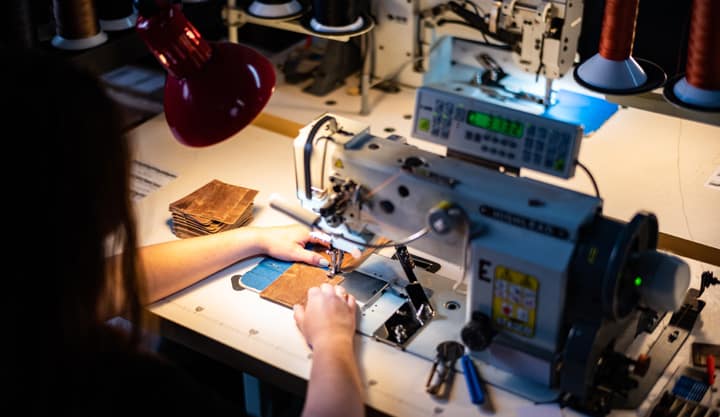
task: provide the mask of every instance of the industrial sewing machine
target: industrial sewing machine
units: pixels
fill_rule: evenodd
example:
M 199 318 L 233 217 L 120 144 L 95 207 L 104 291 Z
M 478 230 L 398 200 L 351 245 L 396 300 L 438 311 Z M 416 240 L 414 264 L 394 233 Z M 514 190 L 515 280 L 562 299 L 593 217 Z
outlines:
M 414 87 L 438 81 L 447 76 L 455 59 L 452 53 L 452 44 L 456 39 L 481 42 L 510 50 L 515 66 L 530 74 L 544 77 L 545 92 L 532 100 L 550 104 L 553 80 L 564 76 L 575 63 L 578 40 L 580 36 L 583 8 L 583 0 L 533 0 L 520 2 L 516 0 L 444 1 L 374 1 L 373 12 L 379 22 L 375 31 L 375 76 L 381 79 L 390 78 Z M 486 62 L 487 75 L 491 78 L 482 81 L 488 89 L 502 88 L 504 74 L 495 64 Z
M 681 259 L 656 251 L 658 224 L 654 214 L 639 212 L 627 223 L 604 216 L 600 198 L 519 176 L 520 167 L 569 179 L 574 173 L 583 129 L 575 125 L 423 86 L 417 93 L 414 136 L 447 146 L 447 156 L 424 151 L 395 136 L 384 138 L 370 135 L 368 125 L 328 113 L 304 127 L 294 142 L 297 194 L 302 208 L 275 199 L 270 205 L 322 231 L 335 251 L 355 253 L 365 248 L 394 248 L 392 258 L 376 252 L 354 271 L 331 271 L 345 274 L 344 287 L 356 296 L 361 309 L 358 332 L 433 361 L 440 341 L 461 341 L 476 359 L 486 381 L 536 401 L 552 401 L 562 394 L 570 405 L 602 415 L 612 408 L 636 408 L 659 376 L 657 369 L 646 376 L 647 359 L 626 357 L 625 350 L 641 333 L 652 331 L 659 316 L 682 308 L 689 282 L 689 268 Z M 412 253 L 417 250 L 460 268 L 460 279 L 452 280 L 431 268 L 421 268 Z

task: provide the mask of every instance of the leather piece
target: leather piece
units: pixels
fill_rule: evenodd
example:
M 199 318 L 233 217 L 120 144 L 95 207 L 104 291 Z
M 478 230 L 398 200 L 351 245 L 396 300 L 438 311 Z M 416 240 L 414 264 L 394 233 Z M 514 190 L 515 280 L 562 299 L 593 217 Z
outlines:
M 169 205 L 173 218 L 173 233 L 180 238 L 216 233 L 238 227 L 248 223 L 252 218 L 252 211 L 255 197 L 259 191 L 243 187 L 225 183 L 215 179 L 203 186 Z
M 336 275 L 330 279 L 325 268 L 314 267 L 306 264 L 295 263 L 260 293 L 261 297 L 291 308 L 296 304 L 306 305 L 308 288 L 319 286 L 324 283 L 328 283 L 334 285 L 340 284 L 344 279 L 341 275 Z
M 330 279 L 327 275 L 327 268 L 321 268 L 302 263 L 295 263 L 264 289 L 259 293 L 261 297 L 291 308 L 296 304 L 306 305 L 307 297 L 307 292 L 309 288 L 326 283 L 333 285 L 338 285 L 345 279 L 340 273 Z M 349 272 L 364 262 L 376 249 L 369 248 L 362 252 L 360 257 L 355 258 L 348 253 L 344 253 L 341 265 L 341 271 Z M 327 248 L 318 244 L 313 246 L 312 250 L 323 256 L 326 260 L 330 261 L 330 255 L 326 252 Z M 385 243 L 385 239 L 377 243 Z

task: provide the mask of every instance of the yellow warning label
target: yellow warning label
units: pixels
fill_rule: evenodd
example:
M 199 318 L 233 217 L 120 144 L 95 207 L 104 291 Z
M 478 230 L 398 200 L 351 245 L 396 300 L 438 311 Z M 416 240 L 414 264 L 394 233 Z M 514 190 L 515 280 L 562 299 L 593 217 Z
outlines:
M 532 337 L 534 334 L 536 318 L 537 298 L 539 283 L 536 277 L 513 270 L 499 264 L 495 269 L 493 284 L 493 300 L 492 313 L 493 321 L 497 326 L 527 337 Z
M 342 169 L 344 168 L 344 165 L 341 159 L 336 159 L 335 163 L 334 164 L 335 168 Z

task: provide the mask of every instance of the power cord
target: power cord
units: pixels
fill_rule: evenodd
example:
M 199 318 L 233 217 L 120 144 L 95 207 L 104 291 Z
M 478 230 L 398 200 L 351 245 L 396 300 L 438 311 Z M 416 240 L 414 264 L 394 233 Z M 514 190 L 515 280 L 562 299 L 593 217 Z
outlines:
M 315 123 L 307 137 L 304 147 L 303 159 L 304 165 L 304 178 L 306 198 L 311 199 L 312 197 L 311 186 L 312 188 L 310 161 L 313 149 L 313 142 L 320 128 L 327 123 L 329 123 L 331 134 L 337 132 L 338 130 L 337 120 L 333 117 L 329 115 L 325 115 Z
M 596 181 L 594 177 L 588 168 L 583 164 L 580 161 L 576 161 L 576 165 L 577 165 L 586 172 L 590 179 L 594 188 L 595 192 L 597 198 L 601 198 L 599 188 Z

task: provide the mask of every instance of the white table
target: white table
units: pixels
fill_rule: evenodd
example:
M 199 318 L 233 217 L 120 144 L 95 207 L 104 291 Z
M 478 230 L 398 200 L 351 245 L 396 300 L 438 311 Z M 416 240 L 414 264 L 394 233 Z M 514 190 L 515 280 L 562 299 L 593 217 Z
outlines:
M 606 197 L 606 209 L 621 218 L 627 218 L 638 208 L 631 201 L 648 201 L 646 208 L 659 208 L 661 225 L 684 236 L 699 238 L 717 248 L 720 237 L 719 224 L 707 221 L 717 216 L 717 210 L 696 206 L 691 198 L 704 199 L 708 206 L 720 207 L 718 198 L 693 185 L 683 189 L 688 222 L 674 199 L 679 192 L 679 179 L 669 180 L 676 172 L 688 173 L 688 184 L 703 177 L 710 160 L 717 162 L 720 137 L 706 137 L 716 131 L 697 124 L 624 109 L 606 128 L 607 133 L 590 139 L 582 156 L 595 172 Z M 164 319 L 163 334 L 224 362 L 297 393 L 303 393 L 311 364 L 310 353 L 294 323 L 291 310 L 264 300 L 250 290 L 234 291 L 230 281 L 231 276 L 248 271 L 260 259 L 249 259 L 219 272 L 191 287 L 151 306 L 152 312 Z M 168 207 L 170 203 L 214 179 L 258 189 L 254 225 L 286 224 L 293 221 L 268 207 L 269 194 L 276 191 L 288 199 L 295 199 L 295 187 L 291 141 L 288 137 L 251 125 L 231 139 L 211 147 L 199 149 L 187 148 L 174 140 L 161 114 L 130 132 L 138 159 L 178 174 L 178 178 L 136 203 L 141 245 L 175 239 L 168 222 L 171 217 Z M 458 375 L 449 402 L 437 401 L 425 393 L 424 385 L 430 369 L 429 361 L 359 335 L 356 339 L 358 357 L 367 391 L 366 402 L 370 409 L 397 416 L 474 416 L 484 413 L 471 404 L 462 376 Z M 720 289 L 711 289 L 705 298 L 709 301 L 696 330 L 686 344 L 687 349 L 692 340 L 720 343 L 720 324 L 706 318 L 720 315 Z M 679 163 L 671 154 L 656 158 L 644 157 L 640 168 L 626 166 L 622 162 L 637 158 L 612 150 L 632 148 L 636 152 L 654 139 L 661 149 L 685 152 Z M 314 109 L 313 99 L 303 95 L 305 104 L 290 112 L 281 112 L 283 98 L 292 97 L 292 92 L 280 89 L 267 109 L 283 117 L 293 113 L 297 119 L 314 117 L 324 109 L 320 106 Z M 496 415 L 514 415 L 532 403 L 502 390 L 490 388 Z M 720 268 L 690 261 L 694 276 L 709 268 L 720 276 Z M 668 183 L 657 184 L 646 175 L 651 167 Z M 399 117 L 395 122 L 397 132 L 407 129 L 410 121 Z M 626 189 L 634 181 L 644 181 L 648 186 L 632 191 Z M 399 102 L 408 99 L 407 91 L 404 96 L 386 96 L 378 99 Z M 380 111 L 370 119 L 377 121 L 396 117 Z M 687 354 L 677 356 L 670 369 L 689 359 Z M 579 188 L 588 188 L 582 177 L 570 183 Z M 651 198 L 666 200 L 667 207 L 649 203 Z M 648 135 L 639 134 L 640 126 L 647 126 Z M 373 123 L 381 130 L 391 122 Z M 406 102 L 402 109 L 411 114 L 411 105 Z M 615 415 L 634 415 L 634 412 L 616 412 Z M 632 118 L 633 127 L 623 130 Z M 632 179 L 622 176 L 633 172 Z M 565 416 L 574 413 L 566 409 Z

